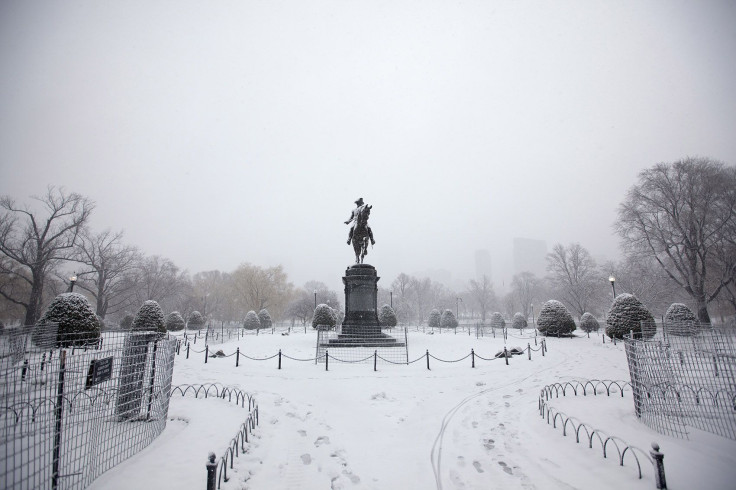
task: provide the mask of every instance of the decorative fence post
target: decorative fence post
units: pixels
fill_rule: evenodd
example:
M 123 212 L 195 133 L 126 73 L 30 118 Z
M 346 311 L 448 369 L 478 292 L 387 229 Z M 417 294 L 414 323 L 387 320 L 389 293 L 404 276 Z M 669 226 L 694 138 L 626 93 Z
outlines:
M 66 350 L 61 350 L 60 355 L 59 376 L 57 390 L 57 401 L 55 409 L 55 422 L 54 441 L 52 461 L 52 489 L 55 490 L 58 488 L 59 480 L 60 454 L 61 446 L 61 437 L 64 395 L 64 382 L 65 372 Z
M 471 367 L 474 368 L 475 368 L 475 358 L 474 349 L 471 348 L 471 356 L 472 362 Z
M 377 350 L 374 350 L 374 372 L 377 371 Z
M 279 349 L 278 356 L 278 368 L 280 371 L 281 367 L 282 361 L 282 356 L 281 349 Z
M 149 395 L 148 405 L 147 410 L 147 419 L 151 420 L 150 419 L 151 415 L 151 411 L 154 395 L 155 376 L 156 370 L 156 358 L 157 346 L 158 342 L 154 341 L 153 343 L 152 358 L 150 378 Z
M 508 354 L 506 346 L 504 346 L 504 356 L 506 365 L 509 365 L 508 358 Z
M 329 361 L 329 355 L 327 349 L 325 352 L 325 367 L 326 371 L 328 371 Z
M 187 344 L 186 359 L 189 359 L 190 348 L 190 344 L 188 342 Z
M 531 351 L 530 344 L 529 342 L 527 346 L 528 354 L 528 360 L 531 360 Z
M 239 347 L 237 347 L 236 350 L 236 367 L 239 367 Z
M 427 348 L 426 353 L 426 359 L 427 369 L 430 370 L 429 359 L 429 353 Z
M 652 450 L 650 450 L 650 454 L 654 461 L 654 468 L 656 488 L 659 489 L 667 489 L 663 461 L 664 455 L 659 451 L 660 447 L 656 442 L 653 442 L 651 446 L 652 446 Z
M 545 341 L 546 340 L 542 339 L 541 348 L 542 355 L 544 358 L 545 354 Z
M 214 452 L 210 452 L 208 456 L 208 462 L 206 463 L 207 475 L 207 485 L 206 490 L 216 490 L 216 473 L 217 465 L 215 461 L 216 457 Z
M 208 361 L 208 355 L 209 357 L 208 350 L 208 345 L 206 345 L 205 348 L 205 365 Z

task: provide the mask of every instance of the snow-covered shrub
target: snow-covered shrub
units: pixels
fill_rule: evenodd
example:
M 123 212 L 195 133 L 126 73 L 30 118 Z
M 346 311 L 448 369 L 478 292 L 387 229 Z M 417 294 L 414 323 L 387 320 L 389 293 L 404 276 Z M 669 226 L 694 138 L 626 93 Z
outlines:
M 576 328 L 575 322 L 567 309 L 561 302 L 554 300 L 549 300 L 543 305 L 538 318 L 537 325 L 538 331 L 544 335 L 567 335 L 572 333 Z
M 120 326 L 121 330 L 129 330 L 132 328 L 132 324 L 134 319 L 134 316 L 130 314 L 126 314 L 123 318 L 120 323 Z
M 50 304 L 38 323 L 42 329 L 44 324 L 54 323 L 58 324 L 57 345 L 61 347 L 73 345 L 91 344 L 100 338 L 100 330 L 98 320 L 87 298 L 81 294 L 72 292 L 59 294 Z
M 246 315 L 243 322 L 243 325 L 246 330 L 256 330 L 260 328 L 260 320 L 258 316 L 255 311 L 251 310 Z
M 500 312 L 493 312 L 490 317 L 490 326 L 494 328 L 504 328 L 506 324 L 505 320 Z
M 681 336 L 688 336 L 696 333 L 698 325 L 698 320 L 695 314 L 686 305 L 679 303 L 673 303 L 666 311 L 664 319 L 666 327 L 668 333 Z
M 518 312 L 514 314 L 512 321 L 512 327 L 516 329 L 522 329 L 527 328 L 528 324 L 527 320 L 525 316 L 519 312 Z
M 429 327 L 432 328 L 439 328 L 440 326 L 440 317 L 441 317 L 440 313 L 437 309 L 433 309 L 430 313 L 427 322 Z
M 177 311 L 173 311 L 165 317 L 165 328 L 169 331 L 179 331 L 185 329 L 185 321 L 181 314 Z
M 384 304 L 381 308 L 379 312 L 379 322 L 382 327 L 387 327 L 389 328 L 397 326 L 397 320 L 396 315 L 392 307 L 388 304 Z
M 156 331 L 162 336 L 166 334 L 165 321 L 163 311 L 157 301 L 152 300 L 145 301 L 136 314 L 131 327 L 132 331 Z
M 595 317 L 589 312 L 585 312 L 580 319 L 580 326 L 581 330 L 589 333 L 590 332 L 598 331 L 600 327 L 599 323 Z
M 269 313 L 266 309 L 261 309 L 258 313 L 260 324 L 260 328 L 265 329 L 270 329 L 272 325 L 272 319 Z
M 332 308 L 325 304 L 320 304 L 315 308 L 312 324 L 313 328 L 324 327 L 331 327 L 335 326 L 336 322 L 336 317 L 333 313 Z
M 656 332 L 656 327 L 654 319 L 652 315 L 636 297 L 628 293 L 624 293 L 617 296 L 614 300 L 607 318 L 605 333 L 612 338 L 621 338 L 633 331 L 635 338 L 652 338 Z
M 458 322 L 453 312 L 449 309 L 445 309 L 441 315 L 440 322 L 440 328 L 457 328 Z
M 189 316 L 187 324 L 187 329 L 193 329 L 198 330 L 204 327 L 206 320 L 202 314 L 199 311 L 195 310 Z

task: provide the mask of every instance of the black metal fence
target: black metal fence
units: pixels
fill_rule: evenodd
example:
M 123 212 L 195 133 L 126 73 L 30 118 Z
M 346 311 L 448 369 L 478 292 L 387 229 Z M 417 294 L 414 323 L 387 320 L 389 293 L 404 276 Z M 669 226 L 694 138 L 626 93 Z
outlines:
M 645 340 L 628 336 L 624 339 L 632 383 L 636 415 L 651 428 L 661 433 L 681 437 L 687 437 L 687 426 L 693 427 L 736 440 L 736 330 L 729 327 L 718 327 L 690 323 L 677 325 L 666 324 L 653 339 Z
M 154 332 L 103 332 L 102 336 L 70 335 L 57 335 L 55 328 L 13 327 L 0 335 L 0 445 L 0 487 L 7 489 L 80 489 L 89 485 L 95 478 L 151 443 L 165 428 L 168 409 L 176 340 L 161 338 Z

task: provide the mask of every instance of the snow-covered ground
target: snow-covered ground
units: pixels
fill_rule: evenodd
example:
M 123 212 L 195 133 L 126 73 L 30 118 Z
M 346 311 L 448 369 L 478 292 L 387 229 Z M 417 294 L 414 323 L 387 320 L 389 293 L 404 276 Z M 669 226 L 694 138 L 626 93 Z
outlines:
M 539 388 L 555 382 L 592 379 L 629 380 L 629 375 L 623 345 L 603 344 L 597 334 L 590 338 L 548 339 L 548 352 L 512 357 L 507 367 L 503 360 L 485 361 L 476 358 L 476 369 L 471 369 L 471 358 L 447 364 L 431 358 L 429 371 L 424 360 L 408 365 L 380 364 L 374 373 L 372 364 L 343 364 L 332 360 L 328 366 L 283 358 L 282 370 L 277 370 L 277 359 L 254 361 L 241 357 L 237 369 L 234 357 L 212 358 L 205 364 L 203 354 L 178 355 L 175 364 L 174 385 L 212 383 L 235 386 L 256 396 L 261 418 L 245 454 L 239 455 L 223 489 L 448 489 L 539 488 L 654 489 L 652 465 L 642 458 L 643 480 L 639 480 L 633 458 L 620 468 L 615 450 L 604 460 L 599 446 L 590 449 L 540 418 L 538 407 Z M 175 396 L 171 400 L 167 429 L 149 447 L 100 477 L 91 489 L 169 488 L 205 490 L 207 452 L 214 451 L 219 459 L 247 416 L 247 410 L 221 399 Z M 652 441 L 658 442 L 664 455 L 668 488 L 732 489 L 736 480 L 736 442 L 692 429 L 689 441 L 656 434 L 635 418 L 630 390 L 623 396 L 563 397 L 549 401 L 555 408 L 648 452 Z M 409 332 L 409 360 L 418 359 L 428 349 L 432 356 L 447 360 L 461 359 L 473 349 L 479 356 L 490 358 L 505 345 L 502 336 L 477 339 L 466 334 Z M 298 359 L 314 358 L 316 332 L 250 336 L 215 346 L 230 355 L 239 345 L 241 354 L 255 358 L 274 356 L 280 348 L 285 355 Z M 507 347 L 534 345 L 534 340 L 508 338 Z M 191 348 L 203 349 L 201 340 Z

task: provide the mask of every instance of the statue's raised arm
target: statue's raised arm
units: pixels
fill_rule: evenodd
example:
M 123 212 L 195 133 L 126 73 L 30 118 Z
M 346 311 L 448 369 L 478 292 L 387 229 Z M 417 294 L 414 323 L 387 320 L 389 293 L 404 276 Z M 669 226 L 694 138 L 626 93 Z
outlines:
M 356 263 L 363 263 L 364 256 L 367 255 L 368 241 L 370 239 L 371 245 L 375 244 L 371 228 L 368 225 L 368 219 L 373 206 L 365 204 L 361 197 L 355 203 L 357 207 L 352 210 L 350 218 L 344 224 L 351 224 L 347 243 L 353 245 L 356 256 Z

